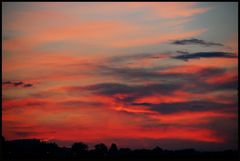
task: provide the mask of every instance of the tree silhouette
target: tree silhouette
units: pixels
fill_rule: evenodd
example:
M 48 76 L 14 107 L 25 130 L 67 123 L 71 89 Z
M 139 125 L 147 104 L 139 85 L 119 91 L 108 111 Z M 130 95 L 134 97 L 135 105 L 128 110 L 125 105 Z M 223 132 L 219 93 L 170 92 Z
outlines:
M 2 135 L 1 137 L 1 143 L 4 143 L 5 141 L 5 139 Z
M 58 145 L 56 143 L 46 142 L 41 142 L 40 148 L 41 152 L 42 150 L 43 152 L 46 157 L 51 156 L 51 157 L 57 154 L 58 150 Z
M 118 152 L 118 149 L 116 144 L 112 144 L 109 150 L 109 155 L 112 156 L 116 156 Z
M 1 148 L 4 150 L 1 150 L 1 156 L 3 156 L 4 157 L 6 153 L 5 143 L 5 139 L 2 135 L 1 138 Z
M 163 153 L 163 149 L 157 146 L 158 147 L 155 147 L 152 151 L 152 155 L 155 156 L 161 155 Z
M 95 145 L 95 151 L 98 156 L 106 156 L 108 152 L 108 149 L 106 145 L 102 143 Z
M 81 142 L 74 143 L 71 148 L 63 147 L 58 147 L 57 143 L 51 142 L 46 142 L 35 139 L 30 139 L 14 140 L 10 141 L 6 140 L 2 136 L 1 141 L 2 149 L 3 159 L 8 159 L 12 160 L 19 159 L 26 159 L 41 160 L 47 158 L 54 159 L 58 159 L 62 158 L 71 160 L 71 158 L 90 158 L 94 159 L 99 160 L 103 159 L 118 160 L 119 158 L 129 160 L 127 159 L 135 160 L 133 159 L 143 160 L 141 159 L 150 160 L 156 158 L 160 160 L 171 159 L 189 159 L 193 160 L 197 158 L 200 158 L 204 160 L 212 159 L 219 160 L 236 160 L 239 158 L 237 150 L 214 151 L 210 151 L 200 152 L 193 149 L 169 150 L 164 149 L 164 150 L 159 147 L 152 149 L 136 149 L 132 150 L 129 148 L 122 148 L 118 149 L 116 144 L 111 144 L 109 151 L 105 144 L 101 143 L 96 145 L 94 150 L 88 150 L 88 145 Z
M 81 142 L 77 142 L 79 143 L 74 143 L 71 148 L 72 151 L 74 156 L 76 156 L 85 155 L 88 151 L 88 145 L 85 144 Z
M 129 148 L 120 148 L 119 150 L 119 154 L 124 157 L 129 156 L 132 152 L 133 151 Z

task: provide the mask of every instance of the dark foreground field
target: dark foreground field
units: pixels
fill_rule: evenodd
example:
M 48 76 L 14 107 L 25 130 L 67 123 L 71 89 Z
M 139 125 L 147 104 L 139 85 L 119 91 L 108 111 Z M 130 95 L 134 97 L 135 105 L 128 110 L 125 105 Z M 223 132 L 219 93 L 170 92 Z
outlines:
M 186 161 L 238 161 L 239 159 L 235 158 L 237 159 L 218 159 L 220 158 L 212 159 L 204 159 L 194 158 L 188 159 L 184 158 L 186 159 L 181 158 L 169 159 L 165 158 L 167 159 L 159 159 L 157 158 L 153 159 L 149 158 L 141 159 L 125 158 L 123 159 L 31 159 L 27 160 L 19 159 L 4 159 L 1 161 L 176 161 L 180 160 L 181 161 L 181 160 Z
M 6 161 L 135 161 L 133 160 L 142 161 L 175 161 L 179 160 L 190 161 L 235 161 L 239 160 L 239 155 L 237 150 L 230 150 L 232 149 L 221 151 L 206 151 L 202 152 L 194 149 L 170 150 L 159 148 L 161 147 L 156 147 L 152 149 L 138 149 L 122 148 L 118 148 L 116 144 L 112 144 L 109 149 L 109 147 L 102 143 L 95 145 L 95 149 L 88 149 L 88 145 L 81 143 L 75 143 L 70 147 L 60 147 L 54 143 L 44 142 L 39 140 L 33 139 L 18 140 L 10 141 L 5 141 L 3 138 L 2 142 L 3 147 L 1 160 Z

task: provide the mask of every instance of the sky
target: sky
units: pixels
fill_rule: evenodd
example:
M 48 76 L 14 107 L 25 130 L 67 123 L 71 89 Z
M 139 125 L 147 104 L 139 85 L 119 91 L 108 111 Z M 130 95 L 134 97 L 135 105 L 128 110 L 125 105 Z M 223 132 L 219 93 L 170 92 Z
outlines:
M 70 146 L 75 142 L 81 141 L 92 146 L 103 141 L 107 146 L 115 142 L 119 147 L 142 148 L 153 148 L 157 146 L 168 149 L 175 149 L 194 148 L 198 150 L 213 150 L 236 149 L 238 140 L 238 96 L 238 2 L 108 2 L 2 2 L 2 134 L 7 140 L 35 138 L 47 141 L 53 141 L 62 146 Z

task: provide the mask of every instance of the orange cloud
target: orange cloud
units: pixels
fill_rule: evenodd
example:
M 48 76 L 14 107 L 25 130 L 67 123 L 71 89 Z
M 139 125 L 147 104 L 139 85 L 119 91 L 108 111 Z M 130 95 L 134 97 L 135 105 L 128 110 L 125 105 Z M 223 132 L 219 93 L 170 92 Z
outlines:
M 193 112 L 186 112 L 188 111 L 184 112 L 170 114 L 164 115 L 166 114 L 155 114 L 150 116 L 151 118 L 159 120 L 161 123 L 183 125 L 195 125 L 204 123 L 209 123 L 212 119 L 217 117 L 222 118 L 234 118 L 238 117 L 234 114 L 230 113 L 226 113 L 214 111 Z
M 158 15 L 164 18 L 173 18 L 184 17 L 188 17 L 192 16 L 196 14 L 199 14 L 207 12 L 210 9 L 208 8 L 194 8 L 194 5 L 197 3 L 191 2 L 193 3 L 186 2 L 188 3 L 176 2 L 163 2 L 165 3 L 161 3 L 153 5 L 154 10 L 152 10 L 153 13 Z
M 197 2 L 129 2 L 123 2 L 119 3 L 104 3 L 96 5 L 91 5 L 90 7 L 94 9 L 99 9 L 100 11 L 111 12 L 115 11 L 116 12 L 134 12 L 143 9 L 147 10 L 151 17 L 158 17 L 168 19 L 170 19 L 182 17 L 189 17 L 194 15 L 203 13 L 207 12 L 210 8 L 200 8 L 196 7 Z M 118 6 L 117 8 L 115 7 Z
M 196 36 L 207 30 L 203 29 L 188 32 L 186 31 L 173 28 L 175 31 L 170 34 L 166 34 L 166 32 L 173 27 L 179 26 L 189 21 L 189 19 L 178 19 L 175 21 L 167 21 L 155 26 L 139 26 L 138 24 L 125 20 L 107 20 L 103 19 L 99 20 L 88 20 L 80 15 L 79 20 L 75 18 L 74 14 L 67 13 L 61 10 L 48 11 L 44 3 L 39 3 L 38 6 L 43 6 L 43 10 L 19 11 L 12 19 L 15 21 L 5 21 L 8 23 L 4 23 L 4 27 L 21 33 L 25 33 L 3 41 L 3 49 L 9 51 L 24 51 L 49 43 L 63 41 L 74 42 L 78 41 L 79 44 L 86 44 L 99 45 L 105 47 L 128 47 L 155 44 L 165 42 L 171 39 L 176 39 Z M 209 9 L 205 8 L 193 8 L 197 3 L 149 3 L 139 2 L 137 3 L 116 3 L 121 6 L 120 11 L 124 10 L 128 13 L 130 13 L 134 10 L 140 10 L 143 8 L 147 8 L 150 13 L 161 18 L 170 18 L 186 17 L 205 12 Z M 96 8 L 101 13 L 113 11 L 112 7 L 117 5 L 113 3 L 104 3 L 100 4 L 91 4 L 84 6 L 80 5 L 80 11 L 84 13 L 83 15 L 89 12 L 88 7 L 93 9 Z M 79 11 L 78 5 L 68 4 L 67 6 Z M 144 15 L 142 19 L 147 19 Z M 35 23 L 35 27 L 31 26 Z M 150 33 L 146 35 L 142 33 Z M 7 15 L 3 18 L 8 18 Z M 34 4 L 33 7 L 37 7 Z
M 170 34 L 163 33 L 155 34 L 154 34 L 150 36 L 143 36 L 139 37 L 139 36 L 128 40 L 128 39 L 121 40 L 121 39 L 116 41 L 109 44 L 111 48 L 112 47 L 116 47 L 118 48 L 138 46 L 147 45 L 153 45 L 161 43 L 163 43 L 167 42 L 171 40 L 184 38 L 187 37 L 192 37 L 197 36 L 207 31 L 205 30 L 207 29 L 198 29 L 200 30 L 188 31 L 182 31 L 179 33 L 180 31 L 174 31 Z
M 238 78 L 237 73 L 237 69 L 235 68 L 233 69 L 232 69 L 228 71 L 223 74 L 214 75 L 214 76 L 206 78 L 205 81 L 210 84 L 216 84 L 216 83 L 220 84 L 235 80 L 239 79 Z
M 192 74 L 197 73 L 205 69 L 207 69 L 212 66 L 200 65 L 179 65 L 181 66 L 171 67 L 170 67 L 161 71 L 161 73 L 168 74 L 176 74 L 181 73 Z

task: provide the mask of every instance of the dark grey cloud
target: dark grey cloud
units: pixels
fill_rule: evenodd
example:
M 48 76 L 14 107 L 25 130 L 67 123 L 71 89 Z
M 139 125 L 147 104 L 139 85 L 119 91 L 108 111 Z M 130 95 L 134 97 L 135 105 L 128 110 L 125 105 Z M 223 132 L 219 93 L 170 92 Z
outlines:
M 125 102 L 125 103 L 133 101 L 137 98 L 149 95 L 158 94 L 170 94 L 174 91 L 180 88 L 179 87 L 177 84 L 159 84 L 139 85 L 131 85 L 115 83 L 101 83 L 103 84 L 98 84 L 86 87 L 86 89 L 91 91 L 97 94 L 109 96 L 112 96 L 116 94 L 125 94 L 125 97 L 123 98 L 116 98 L 117 101 Z
M 1 83 L 4 85 L 7 84 L 12 84 L 12 82 L 10 81 L 6 81 Z
M 197 90 L 195 91 L 198 92 L 205 92 L 210 91 L 208 92 L 214 91 L 221 90 L 219 91 L 228 90 L 237 90 L 238 88 L 238 80 L 236 79 L 231 79 L 233 80 L 228 80 L 225 82 L 214 83 L 213 85 L 213 83 L 211 84 L 200 82 L 195 83 L 199 86 Z
M 80 101 L 65 101 L 63 102 L 59 102 L 59 105 L 62 105 L 70 107 L 86 107 L 93 106 L 97 107 L 105 105 L 105 104 L 100 102 L 96 102 L 92 101 L 94 102 Z
M 138 98 L 156 94 L 165 95 L 170 95 L 177 90 L 192 93 L 207 93 L 216 91 L 229 90 L 237 90 L 238 81 L 237 77 L 233 79 L 226 80 L 225 82 L 214 83 L 214 84 L 205 82 L 206 78 L 213 77 L 217 77 L 220 75 L 224 75 L 229 70 L 222 68 L 215 68 L 213 67 L 209 68 L 205 68 L 195 73 L 170 73 L 168 74 L 155 71 L 155 69 L 151 69 L 137 68 L 138 69 L 130 68 L 117 68 L 105 67 L 100 69 L 106 70 L 105 74 L 114 75 L 119 77 L 125 80 L 134 80 L 136 79 L 143 80 L 147 79 L 152 80 L 154 79 L 159 81 L 149 84 L 142 84 L 138 85 L 134 84 L 114 83 L 102 83 L 89 86 L 84 88 L 94 93 L 107 96 L 112 97 L 117 94 L 122 94 L 125 96 L 121 98 L 114 98 L 115 100 L 125 104 L 129 104 L 133 103 Z M 193 103 L 200 105 L 205 103 L 208 105 L 211 103 L 201 102 L 190 102 L 193 106 Z M 148 102 L 146 102 L 141 105 L 156 107 L 157 105 L 148 104 Z M 78 87 L 77 90 L 84 89 L 79 87 Z M 219 104 L 210 104 L 214 106 Z M 167 81 L 161 81 L 165 79 Z
M 237 145 L 236 143 L 238 143 L 238 118 L 237 116 L 238 110 L 236 106 L 236 112 L 235 110 L 236 117 L 234 118 L 227 118 L 223 119 L 219 117 L 217 118 L 212 119 L 208 124 L 202 125 L 199 124 L 198 127 L 202 127 L 211 129 L 215 131 L 222 131 L 219 133 L 214 134 L 219 137 L 224 138 L 225 142 L 231 143 L 235 143 L 235 146 Z
M 198 73 L 196 73 L 192 76 L 192 80 L 188 82 L 188 81 L 185 82 L 186 86 L 185 90 L 195 93 L 204 93 L 216 91 L 235 90 L 239 89 L 238 88 L 238 78 L 237 73 L 235 73 L 236 75 L 230 78 L 227 78 L 225 81 L 221 82 L 221 81 L 213 83 L 208 83 L 206 80 L 209 78 L 213 79 L 214 78 L 223 77 L 223 76 L 228 74 L 228 72 L 233 72 L 226 69 L 220 68 L 207 68 L 209 69 L 205 69 Z M 193 88 L 187 86 L 190 85 L 193 84 L 197 87 Z
M 137 68 L 117 67 L 119 68 L 113 67 L 109 67 L 105 66 L 98 69 L 100 73 L 105 76 L 115 76 L 121 79 L 126 82 L 130 82 L 137 81 L 141 84 L 141 81 L 149 81 L 155 84 L 166 84 L 173 87 L 177 86 L 181 90 L 185 90 L 186 92 L 195 93 L 210 92 L 220 90 L 237 90 L 237 81 L 238 81 L 237 77 L 233 79 L 223 82 L 218 82 L 214 84 L 210 84 L 206 82 L 206 78 L 218 77 L 219 75 L 223 75 L 230 71 L 224 68 L 218 68 L 214 67 L 204 68 L 198 72 L 194 73 L 168 73 L 162 72 L 163 70 L 155 68 Z M 97 88 L 102 89 L 106 89 L 103 93 L 107 93 L 111 94 L 119 92 L 120 93 L 132 93 L 130 92 L 139 86 L 131 86 L 124 84 L 119 84 L 115 83 L 113 84 L 109 83 L 105 84 L 102 84 L 98 84 Z M 146 88 L 140 92 L 147 93 Z M 181 68 L 181 66 L 178 67 Z M 195 86 L 195 88 L 192 87 Z
M 237 56 L 235 54 L 226 52 L 221 52 L 214 51 L 210 52 L 201 52 L 191 53 L 185 52 L 181 52 L 180 51 L 181 55 L 175 56 L 171 58 L 178 59 L 186 61 L 190 59 L 194 59 L 207 58 L 237 58 Z
M 226 69 L 213 67 L 204 69 L 196 73 L 167 73 L 163 71 L 166 69 L 156 68 L 138 68 L 118 67 L 103 66 L 98 69 L 98 71 L 101 75 L 110 76 L 114 76 L 126 81 L 132 82 L 133 81 L 140 81 L 138 82 L 145 81 L 150 81 L 156 83 L 161 83 L 174 84 L 177 82 L 177 84 L 183 83 L 180 85 L 183 85 L 194 82 L 199 81 L 208 77 L 225 73 Z M 178 66 L 173 67 L 177 69 Z M 171 70 L 171 67 L 167 68 Z M 181 68 L 181 66 L 178 67 Z
M 24 84 L 24 87 L 32 87 L 34 85 L 30 84 Z
M 217 84 L 219 83 L 214 84 L 212 88 L 213 90 L 213 88 L 218 89 L 226 90 L 231 89 L 237 90 L 238 88 L 238 79 L 232 79 L 234 80 L 230 80 L 223 83 Z
M 109 61 L 114 63 L 117 62 L 133 61 L 137 61 L 143 59 L 161 59 L 166 58 L 168 57 L 170 53 L 166 54 L 167 53 L 139 53 L 139 54 L 123 55 L 119 56 L 115 56 L 110 59 L 109 60 Z
M 33 84 L 27 83 L 25 83 L 21 81 L 15 81 L 17 82 L 9 81 L 6 81 L 2 82 L 3 87 L 4 86 L 9 85 L 7 86 L 17 87 L 21 87 L 28 88 L 33 86 Z
M 89 90 L 96 91 L 99 93 L 106 95 L 121 94 L 129 93 L 133 93 L 135 89 L 135 88 L 128 85 L 117 83 L 101 83 L 103 84 L 98 84 L 87 87 Z
M 171 44 L 178 45 L 200 45 L 208 47 L 213 46 L 224 46 L 224 45 L 220 43 L 210 42 L 204 40 L 193 38 L 192 39 L 188 39 L 176 40 L 171 43 Z
M 47 105 L 47 102 L 43 101 L 39 101 L 41 100 L 37 101 L 36 100 L 33 102 L 27 102 L 25 106 L 43 106 Z
M 14 86 L 19 86 L 25 84 L 22 82 L 14 82 L 14 84 L 13 82 Z
M 155 104 L 147 103 L 132 103 L 132 105 L 139 106 L 146 106 L 150 107 L 151 110 L 156 111 L 163 114 L 167 114 L 185 111 L 197 112 L 198 111 L 204 111 L 215 110 L 219 111 L 223 110 L 225 112 L 230 112 L 234 111 L 237 107 L 237 104 L 233 103 L 234 104 L 229 104 L 219 103 L 207 101 L 190 101 L 188 102 L 184 102 L 166 103 Z
M 30 137 L 32 137 L 38 135 L 42 135 L 47 133 L 50 134 L 55 134 L 56 132 L 52 130 L 48 131 L 33 131 L 33 129 L 35 129 L 40 128 L 35 126 L 29 127 L 23 127 L 19 126 L 21 127 L 18 126 L 18 129 L 14 129 L 15 128 L 11 127 L 13 129 L 12 131 L 15 135 L 21 138 Z M 25 130 L 22 129 L 24 128 Z
M 38 107 L 42 107 L 48 105 L 49 105 L 49 103 L 45 101 L 41 100 L 35 100 L 33 101 L 27 101 L 22 104 L 17 104 L 13 105 L 11 104 L 6 104 L 2 105 L 2 111 L 10 111 L 21 110 L 19 111 L 26 109 L 24 108 Z M 17 98 L 12 98 L 14 99 L 9 99 L 11 102 L 11 100 L 14 101 L 19 99 Z M 4 98 L 2 101 L 6 101 Z
M 174 74 L 170 73 L 161 73 L 162 68 L 137 68 L 119 67 L 101 66 L 98 70 L 98 71 L 101 75 L 105 75 L 114 76 L 118 77 L 124 80 L 131 81 L 143 81 L 147 80 L 154 81 L 168 81 L 166 82 L 173 81 L 183 81 L 180 79 L 187 78 L 189 74 L 175 73 Z
M 206 78 L 210 76 L 216 76 L 214 75 L 224 74 L 226 71 L 227 70 L 223 68 L 209 67 L 210 68 L 205 68 L 198 72 L 193 74 L 193 76 L 202 77 L 205 79 Z
M 16 134 L 15 135 L 22 138 L 29 137 L 29 136 L 32 137 L 32 136 L 40 134 L 39 132 L 26 131 L 22 132 L 24 131 L 18 131 L 14 133 Z

